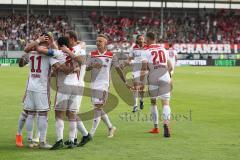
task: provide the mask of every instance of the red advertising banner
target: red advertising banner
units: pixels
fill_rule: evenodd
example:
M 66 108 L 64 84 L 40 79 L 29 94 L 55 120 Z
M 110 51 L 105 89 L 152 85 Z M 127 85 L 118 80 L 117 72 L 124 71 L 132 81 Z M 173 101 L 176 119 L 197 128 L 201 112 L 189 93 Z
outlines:
M 173 47 L 179 52 L 177 53 L 182 53 L 191 54 L 189 53 L 196 54 L 240 54 L 240 44 L 202 44 L 184 43 L 175 43 L 177 44 L 173 44 Z M 116 53 L 123 52 L 129 52 L 134 45 L 135 44 L 127 43 L 129 42 L 125 42 L 123 43 L 113 43 L 108 45 L 108 49 L 114 52 L 118 52 Z M 163 43 L 165 44 L 160 44 L 163 45 L 166 49 L 170 48 L 168 46 L 168 43 Z
M 180 53 L 190 53 L 194 54 L 198 53 L 203 54 L 236 54 L 240 53 L 240 44 L 174 44 L 173 47 Z M 165 48 L 168 48 L 168 44 L 164 44 Z

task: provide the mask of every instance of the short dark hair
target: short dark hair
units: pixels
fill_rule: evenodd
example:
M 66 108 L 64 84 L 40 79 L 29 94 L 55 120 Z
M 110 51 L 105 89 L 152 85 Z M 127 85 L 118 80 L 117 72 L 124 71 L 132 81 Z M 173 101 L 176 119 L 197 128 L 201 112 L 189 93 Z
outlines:
M 70 38 L 74 38 L 75 42 L 76 41 L 78 40 L 77 33 L 76 32 L 72 30 L 70 30 L 66 31 L 66 33 L 67 35 L 68 33 Z
M 168 45 L 169 45 L 169 47 L 170 49 L 173 45 L 170 41 Z
M 69 42 L 68 38 L 64 37 L 59 37 L 57 41 L 58 45 L 61 47 L 64 45 L 68 47 L 69 47 Z
M 153 32 L 149 32 L 146 34 L 147 35 L 145 36 L 151 40 L 156 40 L 155 34 Z

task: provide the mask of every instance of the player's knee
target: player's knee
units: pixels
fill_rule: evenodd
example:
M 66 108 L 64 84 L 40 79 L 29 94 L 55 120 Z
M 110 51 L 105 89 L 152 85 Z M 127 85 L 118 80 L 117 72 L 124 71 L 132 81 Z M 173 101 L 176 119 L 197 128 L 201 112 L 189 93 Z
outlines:
M 66 114 L 68 118 L 69 121 L 76 121 L 77 119 L 77 117 L 76 112 L 71 111 L 67 111 Z
M 163 106 L 168 105 L 169 105 L 169 100 L 162 100 L 162 104 Z
M 82 121 L 80 117 L 78 117 L 80 116 L 76 114 L 76 121 Z
M 156 105 L 156 99 L 151 99 L 151 105 Z
M 62 119 L 63 121 L 64 117 L 64 112 L 62 111 L 55 111 L 55 119 L 57 120 L 58 119 Z

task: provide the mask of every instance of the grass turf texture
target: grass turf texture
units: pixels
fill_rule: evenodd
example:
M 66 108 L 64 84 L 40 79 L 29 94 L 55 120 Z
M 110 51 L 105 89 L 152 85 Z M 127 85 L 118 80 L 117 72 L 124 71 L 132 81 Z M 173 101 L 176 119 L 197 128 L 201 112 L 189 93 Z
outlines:
M 107 130 L 102 121 L 99 126 L 93 141 L 82 148 L 76 148 L 72 150 L 66 149 L 55 151 L 24 148 L 15 148 L 15 136 L 17 129 L 17 123 L 19 115 L 22 109 L 21 102 L 25 89 L 25 82 L 27 78 L 27 68 L 8 67 L 10 68 L 0 68 L 0 87 L 1 91 L 0 95 L 1 99 L 0 104 L 0 124 L 1 128 L 0 135 L 0 160 L 6 160 L 15 159 L 19 160 L 32 159 L 36 160 L 75 159 L 140 159 L 183 160 L 210 159 L 208 160 L 235 160 L 240 159 L 240 129 L 239 125 L 240 119 L 240 68 L 236 67 L 232 68 L 206 67 L 185 67 L 177 68 L 174 77 L 174 89 L 171 104 L 173 114 L 173 119 L 171 123 L 172 132 L 172 136 L 169 140 L 162 137 L 162 123 L 160 126 L 160 134 L 154 135 L 146 133 L 152 128 L 152 123 L 149 118 L 150 111 L 150 107 L 149 99 L 145 99 L 145 108 L 141 113 L 139 118 L 131 113 L 131 107 L 119 98 L 118 106 L 109 114 L 112 122 L 118 129 L 116 135 L 112 140 L 106 137 Z M 47 138 L 52 145 L 55 141 L 55 125 L 53 109 L 49 115 L 49 124 Z M 90 99 L 85 96 L 81 110 L 86 111 L 91 109 Z M 68 139 L 68 124 L 65 122 L 65 139 Z M 92 120 L 84 122 L 88 130 L 91 128 Z M 116 92 L 111 86 L 111 93 L 117 96 Z M 23 136 L 26 137 L 26 129 L 24 128 Z M 123 116 L 128 114 L 128 118 Z M 52 93 L 52 98 L 54 97 L 54 93 Z M 26 147 L 26 138 L 24 140 Z

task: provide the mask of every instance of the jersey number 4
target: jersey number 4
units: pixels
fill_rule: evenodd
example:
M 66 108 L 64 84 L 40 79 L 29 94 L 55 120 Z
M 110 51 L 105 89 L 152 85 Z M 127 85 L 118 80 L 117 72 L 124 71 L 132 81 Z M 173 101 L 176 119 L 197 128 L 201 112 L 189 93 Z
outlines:
M 41 58 L 43 57 L 40 56 L 36 57 L 37 63 L 37 69 L 33 68 L 35 67 L 35 56 L 31 56 L 30 58 L 32 66 L 31 65 L 32 69 L 31 67 L 31 72 L 34 72 L 41 73 Z
M 152 51 L 151 54 L 153 57 L 153 59 L 152 60 L 154 65 L 162 63 L 166 63 L 166 59 L 165 54 L 162 50 L 157 50 L 159 51 Z

